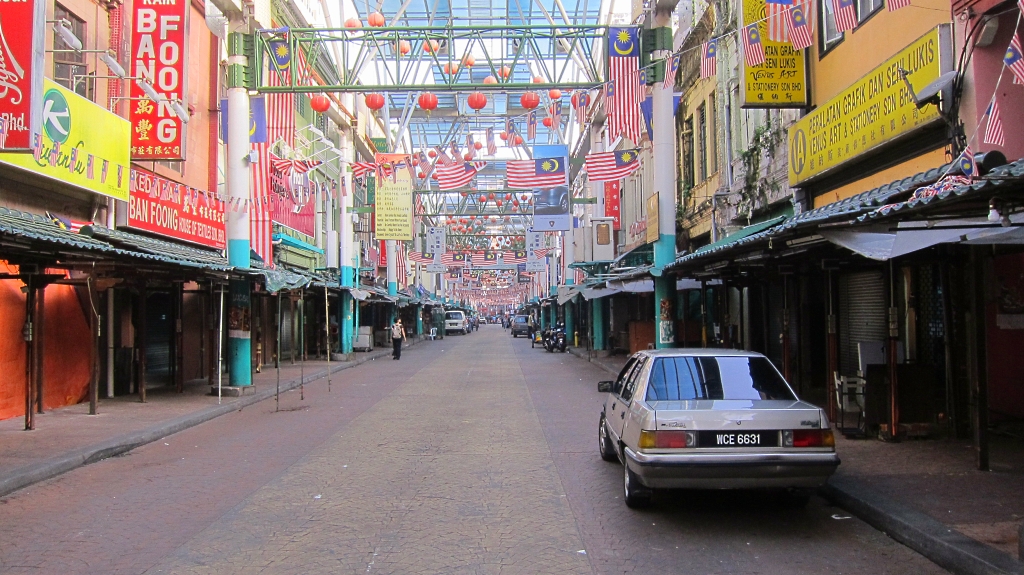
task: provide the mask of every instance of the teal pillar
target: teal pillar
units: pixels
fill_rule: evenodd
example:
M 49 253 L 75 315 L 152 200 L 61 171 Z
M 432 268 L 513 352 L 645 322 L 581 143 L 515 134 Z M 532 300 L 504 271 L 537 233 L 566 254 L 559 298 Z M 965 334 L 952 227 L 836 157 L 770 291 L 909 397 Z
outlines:
M 543 330 L 547 328 L 547 321 L 548 315 L 547 311 L 541 306 L 539 313 L 540 329 Z
M 565 324 L 565 331 L 567 340 L 569 344 L 575 346 L 575 338 L 574 309 L 574 305 L 572 301 L 568 301 L 564 308 Z
M 349 354 L 353 352 L 353 344 L 356 331 L 356 317 L 355 310 L 357 306 L 354 299 L 348 290 L 342 290 L 341 295 L 341 303 L 339 311 L 341 315 L 339 322 L 341 337 L 341 354 Z M 354 287 L 354 283 L 355 271 L 353 267 L 347 266 L 342 266 L 340 274 L 340 282 L 342 287 Z
M 420 304 L 416 304 L 416 314 L 415 335 L 422 335 L 424 332 L 423 319 L 422 314 L 423 310 L 423 306 Z
M 655 297 L 655 310 L 656 324 L 655 345 L 658 349 L 676 347 L 674 303 L 676 299 L 675 279 L 671 277 L 654 277 Z
M 605 298 L 598 298 L 590 301 L 591 307 L 591 325 L 594 350 L 606 350 L 606 334 L 605 305 Z
M 251 322 L 251 300 L 249 280 L 230 280 L 229 287 L 228 309 L 225 313 L 228 333 L 227 362 L 230 386 L 247 386 L 252 385 Z M 229 265 L 241 268 L 249 268 L 249 240 L 229 240 Z

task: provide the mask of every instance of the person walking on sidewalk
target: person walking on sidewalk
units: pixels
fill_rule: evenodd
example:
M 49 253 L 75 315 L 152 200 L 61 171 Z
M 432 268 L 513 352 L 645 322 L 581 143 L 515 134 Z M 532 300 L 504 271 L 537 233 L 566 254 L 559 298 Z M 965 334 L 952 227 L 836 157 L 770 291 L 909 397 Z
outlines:
M 400 360 L 402 345 L 406 335 L 400 318 L 395 320 L 395 322 L 391 328 L 391 334 L 393 346 L 393 360 Z

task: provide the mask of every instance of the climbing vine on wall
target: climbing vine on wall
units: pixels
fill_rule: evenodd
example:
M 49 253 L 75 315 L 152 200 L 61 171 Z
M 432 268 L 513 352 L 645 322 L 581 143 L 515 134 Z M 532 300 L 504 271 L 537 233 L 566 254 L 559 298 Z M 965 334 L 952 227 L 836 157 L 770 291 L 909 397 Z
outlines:
M 740 199 L 737 212 L 749 216 L 755 208 L 766 205 L 770 195 L 778 192 L 781 184 L 773 178 L 762 176 L 762 162 L 770 165 L 774 158 L 776 151 L 784 136 L 784 132 L 780 122 L 769 117 L 764 124 L 757 127 L 747 149 L 740 152 L 740 156 L 744 171 L 744 182 L 740 194 Z

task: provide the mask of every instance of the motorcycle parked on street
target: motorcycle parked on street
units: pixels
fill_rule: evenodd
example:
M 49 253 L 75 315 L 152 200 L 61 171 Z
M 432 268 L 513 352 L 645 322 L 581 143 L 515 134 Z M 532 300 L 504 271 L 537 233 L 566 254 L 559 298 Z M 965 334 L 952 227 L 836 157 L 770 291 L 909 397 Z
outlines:
M 545 330 L 544 345 L 546 350 L 553 353 L 556 350 L 565 353 L 567 346 L 567 342 L 564 324 L 559 323 L 551 329 Z

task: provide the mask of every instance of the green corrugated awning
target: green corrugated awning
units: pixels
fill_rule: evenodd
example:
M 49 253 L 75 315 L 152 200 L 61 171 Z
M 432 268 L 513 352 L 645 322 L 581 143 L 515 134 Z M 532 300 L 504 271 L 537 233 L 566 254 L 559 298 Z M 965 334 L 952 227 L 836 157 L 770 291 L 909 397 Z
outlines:
M 262 276 L 265 286 L 267 292 L 274 293 L 284 290 L 290 290 L 299 289 L 308 285 L 311 280 L 307 277 L 293 272 L 284 268 L 274 269 L 268 269 L 261 266 L 252 265 L 257 262 L 251 262 L 252 267 L 248 271 L 256 275 Z
M 762 231 L 779 224 L 786 219 L 786 216 L 781 216 L 765 221 L 747 226 L 724 238 L 713 243 L 704 246 L 695 251 L 694 254 L 699 254 L 730 245 L 741 239 Z
M 226 257 L 219 251 L 199 248 L 119 230 L 113 230 L 96 224 L 82 227 L 80 234 L 106 242 L 112 245 L 152 255 L 168 262 L 187 267 L 195 267 L 218 271 L 230 271 L 234 268 L 228 264 Z
M 323 254 L 325 252 L 320 248 L 301 240 L 285 234 L 276 233 L 272 235 L 272 241 L 280 241 L 283 245 L 312 252 L 319 254 Z

